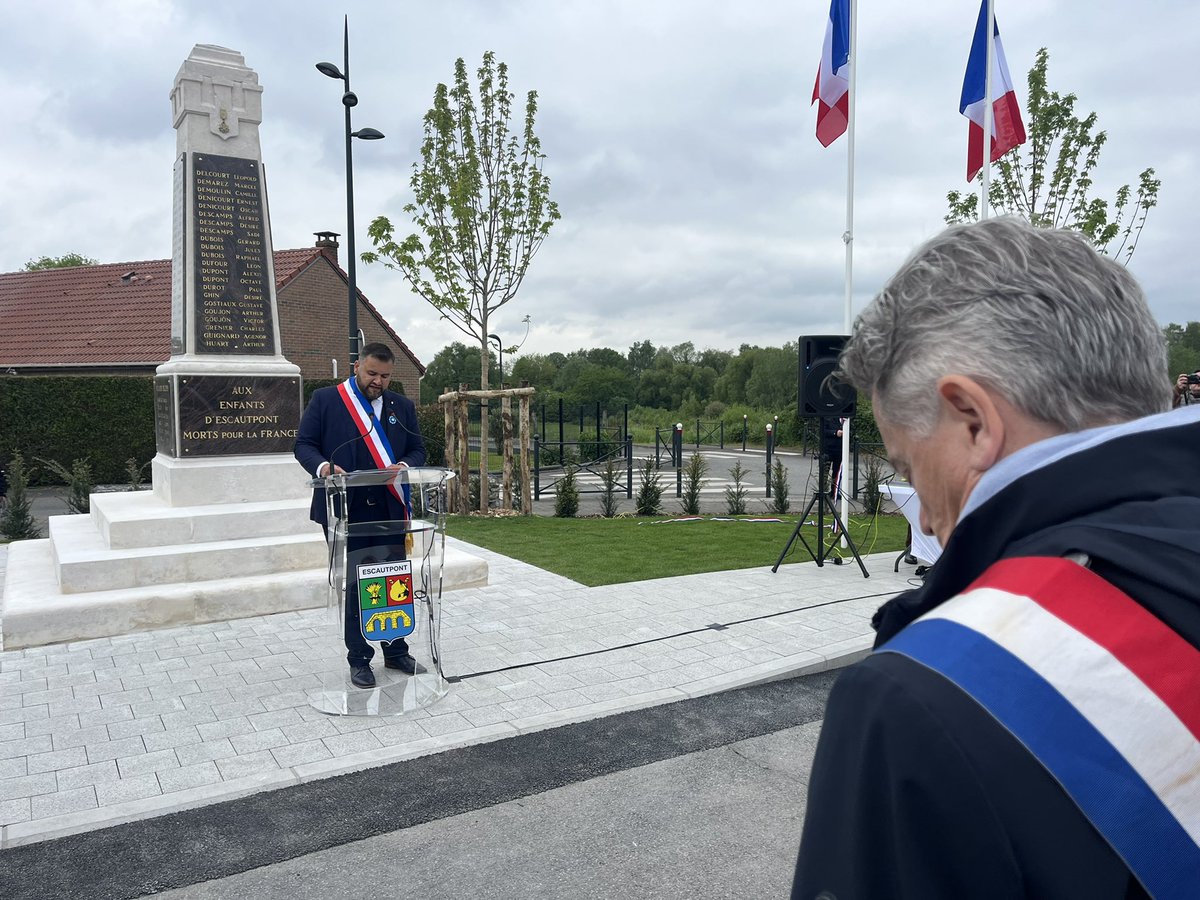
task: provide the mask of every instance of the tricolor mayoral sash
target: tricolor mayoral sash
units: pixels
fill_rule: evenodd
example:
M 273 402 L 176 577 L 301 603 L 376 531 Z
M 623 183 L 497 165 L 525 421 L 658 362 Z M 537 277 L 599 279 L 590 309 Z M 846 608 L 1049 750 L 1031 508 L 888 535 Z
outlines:
M 912 623 L 877 651 L 902 654 L 948 678 L 976 700 L 1041 762 L 1128 866 L 1148 892 L 1156 898 L 1196 898 L 1200 889 L 1200 652 L 1128 596 L 1082 566 L 1067 559 L 1031 557 L 999 561 L 962 593 Z
M 369 401 L 358 386 L 355 378 L 352 377 L 338 385 L 339 396 L 363 439 L 375 464 L 377 469 L 385 469 L 397 461 L 389 441 Z M 388 489 L 403 506 L 406 519 L 409 511 L 408 495 L 408 485 L 399 490 L 394 482 L 388 482 Z

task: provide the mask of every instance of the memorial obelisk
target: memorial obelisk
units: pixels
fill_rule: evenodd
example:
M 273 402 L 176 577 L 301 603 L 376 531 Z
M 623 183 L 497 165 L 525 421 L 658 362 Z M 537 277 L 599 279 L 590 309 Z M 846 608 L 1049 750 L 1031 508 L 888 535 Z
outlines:
M 329 595 L 326 538 L 310 520 L 307 475 L 291 454 L 301 411 L 301 372 L 281 355 L 267 196 L 258 135 L 262 89 L 239 53 L 212 45 L 197 45 L 178 73 L 171 96 L 178 151 L 174 171 L 172 355 L 155 373 L 157 453 L 153 461 L 153 491 L 103 492 L 90 496 L 90 515 L 50 516 L 47 538 L 12 543 L 0 602 L 5 650 L 95 638 L 144 630 L 324 606 Z M 448 550 L 443 587 L 487 584 L 484 561 Z
M 205 43 L 195 47 L 178 72 L 171 95 L 177 149 L 174 176 L 171 359 L 155 371 L 157 457 L 153 461 L 153 488 L 169 505 L 278 499 L 304 493 L 291 452 L 301 409 L 301 372 L 281 354 L 269 211 L 259 135 L 263 89 L 240 53 Z
M 327 593 L 327 542 L 309 520 L 306 475 L 291 453 L 301 409 L 301 372 L 281 355 L 266 189 L 258 135 L 262 89 L 239 53 L 211 45 L 198 45 L 179 70 L 171 96 L 178 151 L 174 172 L 172 357 L 157 369 L 155 380 L 157 453 L 153 461 L 153 491 L 93 493 L 89 515 L 50 516 L 47 539 L 14 543 L 3 593 L 4 641 L 8 649 L 325 605 Z

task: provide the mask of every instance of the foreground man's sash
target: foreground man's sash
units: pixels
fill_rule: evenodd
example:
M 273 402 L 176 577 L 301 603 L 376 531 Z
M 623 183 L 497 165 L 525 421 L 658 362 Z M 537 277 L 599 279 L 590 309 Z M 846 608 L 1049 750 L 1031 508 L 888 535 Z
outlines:
M 355 378 L 352 377 L 338 385 L 339 396 L 363 439 L 377 468 L 385 469 L 396 462 L 396 458 L 380 422 L 376 417 L 369 401 L 358 387 Z M 399 490 L 394 482 L 388 484 L 388 489 L 403 506 L 407 517 L 409 508 L 406 485 L 404 490 Z
M 877 651 L 903 654 L 945 676 L 970 695 L 1023 744 L 1057 780 L 1152 896 L 1159 898 L 1195 898 L 1200 887 L 1200 652 L 1127 595 L 1072 561 L 1052 558 L 1019 558 L 997 562 L 964 592 L 918 619 Z

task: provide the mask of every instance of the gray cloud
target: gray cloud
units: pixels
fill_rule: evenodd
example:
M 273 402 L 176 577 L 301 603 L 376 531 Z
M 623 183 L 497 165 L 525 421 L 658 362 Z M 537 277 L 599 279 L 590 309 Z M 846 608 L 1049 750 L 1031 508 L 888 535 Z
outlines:
M 846 139 L 825 150 L 815 141 L 810 98 L 828 3 L 597 0 L 586 4 L 533 0 L 399 5 L 349 0 L 356 124 L 380 128 L 388 140 L 355 147 L 356 227 L 361 249 L 371 217 L 385 213 L 407 233 L 408 178 L 435 83 L 450 81 L 458 55 L 472 71 L 487 48 L 509 64 L 519 106 L 527 89 L 539 91 L 539 126 L 555 196 L 565 214 L 543 247 L 518 298 L 496 315 L 493 330 L 519 341 L 526 313 L 534 319 L 525 349 L 543 352 L 604 345 L 623 350 L 636 340 L 732 349 L 743 343 L 778 345 L 804 332 L 840 330 L 843 312 Z M 194 43 L 216 43 L 241 51 L 264 85 L 263 143 L 276 248 L 307 246 L 316 230 L 346 231 L 340 89 L 312 67 L 320 59 L 341 63 L 341 10 L 310 0 L 286 3 L 78 0 L 6 12 L 6 54 L 0 60 L 0 98 L 9 118 L 0 158 L 0 270 L 18 269 L 28 258 L 76 250 L 109 262 L 166 256 L 170 247 L 170 175 L 175 146 L 167 97 L 175 74 Z M 1191 55 L 1200 35 L 1200 10 L 1164 0 L 1132 6 L 1113 0 L 1083 5 L 1059 1 L 1035 5 L 1000 4 L 1001 29 L 1019 97 L 1038 46 L 1051 48 L 1051 86 L 1078 94 L 1081 109 L 1097 111 L 1110 136 L 1096 183 L 1107 196 L 1150 164 L 1165 184 L 1133 265 L 1161 322 L 1196 319 L 1197 137 Z M 860 308 L 917 243 L 941 228 L 947 190 L 964 188 L 966 123 L 956 109 L 976 7 L 949 0 L 933 0 L 917 7 L 860 8 L 855 189 L 855 309 Z M 448 341 L 465 339 L 408 291 L 398 273 L 360 266 L 359 283 L 426 361 Z

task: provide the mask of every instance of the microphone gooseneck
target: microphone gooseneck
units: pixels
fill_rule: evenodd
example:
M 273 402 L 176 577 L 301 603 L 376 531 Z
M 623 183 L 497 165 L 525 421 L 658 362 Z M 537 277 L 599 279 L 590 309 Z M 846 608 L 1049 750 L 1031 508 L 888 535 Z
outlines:
M 373 414 L 371 417 L 371 425 L 366 433 L 358 434 L 348 440 L 337 446 L 328 458 L 329 468 L 326 477 L 330 476 L 334 474 L 335 458 L 340 451 L 354 442 L 363 440 L 373 432 L 378 420 Z

